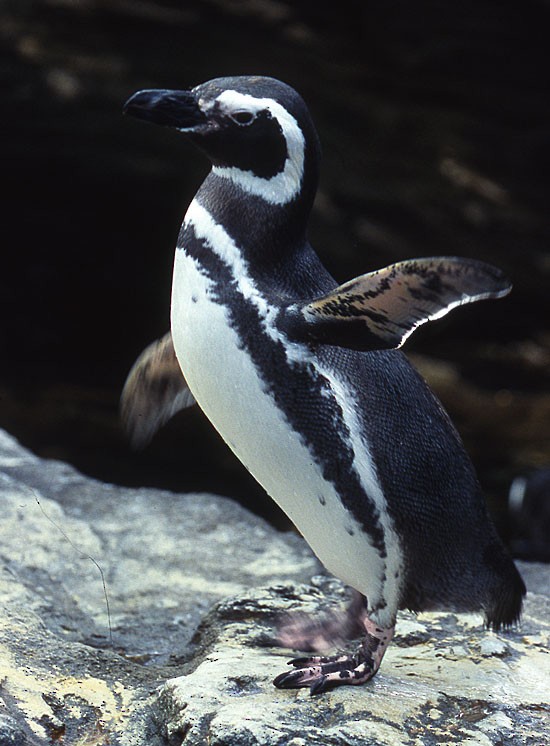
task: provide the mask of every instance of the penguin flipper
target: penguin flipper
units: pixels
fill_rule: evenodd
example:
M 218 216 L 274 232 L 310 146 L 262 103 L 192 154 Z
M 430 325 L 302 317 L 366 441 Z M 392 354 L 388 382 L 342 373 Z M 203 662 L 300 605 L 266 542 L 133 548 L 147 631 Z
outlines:
M 499 268 L 476 260 L 453 257 L 434 257 L 401 261 L 379 270 L 362 275 L 339 286 L 327 294 L 307 303 L 290 305 L 282 312 L 281 327 L 292 340 L 328 344 L 359 350 L 393 349 L 400 347 L 415 329 L 426 322 L 443 316 L 457 306 L 480 300 L 505 296 L 511 291 L 511 285 Z
M 194 404 L 195 400 L 188 387 L 176 357 L 170 331 L 144 349 L 130 370 L 123 388 L 120 404 L 121 418 L 133 448 L 138 449 L 144 448 L 160 428 L 164 424 L 179 411 Z
M 348 606 L 345 610 L 332 610 L 321 616 L 312 616 L 304 612 L 294 612 L 286 615 L 280 620 L 277 632 L 277 644 L 283 647 L 312 652 L 322 652 L 330 648 L 341 648 L 347 641 L 357 639 L 364 630 L 365 606 L 365 597 L 357 591 L 352 590 L 352 599 Z

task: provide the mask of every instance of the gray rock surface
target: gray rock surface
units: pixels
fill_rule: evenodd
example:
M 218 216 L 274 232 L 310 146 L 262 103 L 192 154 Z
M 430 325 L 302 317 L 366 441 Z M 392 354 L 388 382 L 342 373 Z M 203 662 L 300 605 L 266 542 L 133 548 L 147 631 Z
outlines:
M 63 744 L 94 746 L 234 745 L 377 744 L 543 744 L 549 741 L 550 657 L 548 653 L 550 594 L 550 574 L 548 566 L 522 566 L 530 590 L 521 629 L 498 635 L 484 632 L 479 617 L 448 614 L 401 615 L 396 639 L 377 678 L 365 687 L 341 689 L 312 699 L 306 691 L 277 691 L 270 681 L 285 668 L 289 653 L 271 646 L 277 617 L 297 609 L 317 614 L 344 601 L 345 591 L 339 582 L 320 575 L 320 568 L 299 536 L 279 533 L 226 498 L 114 487 L 84 477 L 63 463 L 38 459 L 0 431 L 1 576 L 0 583 L 0 746 Z
M 496 635 L 481 629 L 480 618 L 472 615 L 400 613 L 397 637 L 386 655 L 380 674 L 365 687 L 339 689 L 312 699 L 307 690 L 277 691 L 269 687 L 273 674 L 284 670 L 289 654 L 261 648 L 261 641 L 271 628 L 273 607 L 288 608 L 288 595 L 271 589 L 255 589 L 237 602 L 220 603 L 208 618 L 208 630 L 216 629 L 216 636 L 201 654 L 198 667 L 188 675 L 166 682 L 156 705 L 169 744 L 236 744 L 266 746 L 315 744 L 337 746 L 386 746 L 428 744 L 481 744 L 485 746 L 532 744 L 542 746 L 550 740 L 550 657 L 548 652 L 550 603 L 548 596 L 529 594 L 521 630 Z M 333 581 L 333 589 L 318 596 L 304 588 L 297 592 L 296 608 L 308 600 L 320 613 L 328 601 L 336 602 L 337 583 Z M 549 569 L 540 566 L 536 576 L 544 576 L 548 594 Z
M 41 744 L 64 734 L 66 744 L 140 744 L 151 746 L 164 742 L 150 718 L 150 697 L 167 678 L 181 674 L 193 652 L 192 637 L 202 618 L 216 601 L 248 592 L 252 586 L 308 581 L 320 567 L 298 536 L 280 534 L 231 500 L 207 495 L 180 495 L 148 489 L 133 490 L 100 483 L 84 477 L 63 463 L 39 459 L 19 446 L 11 437 L 0 431 L 0 551 L 2 571 L 0 578 L 0 694 L 6 709 L 0 708 L 0 746 L 19 743 L 18 738 L 36 739 Z M 103 577 L 109 606 L 111 633 Z

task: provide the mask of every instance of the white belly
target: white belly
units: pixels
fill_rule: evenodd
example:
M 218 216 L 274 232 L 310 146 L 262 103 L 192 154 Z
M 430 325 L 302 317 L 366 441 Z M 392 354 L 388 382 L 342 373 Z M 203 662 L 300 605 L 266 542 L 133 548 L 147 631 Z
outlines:
M 370 604 L 375 604 L 383 592 L 386 563 L 372 546 L 368 536 L 341 502 L 332 484 L 323 478 L 321 470 L 299 435 L 290 425 L 265 388 L 259 374 L 246 351 L 240 348 L 238 336 L 229 323 L 224 307 L 213 300 L 210 280 L 201 273 L 195 261 L 179 249 L 176 254 L 172 302 L 172 333 L 176 354 L 190 389 L 201 408 L 225 441 L 245 466 L 295 524 L 326 568 L 346 583 L 368 596 Z

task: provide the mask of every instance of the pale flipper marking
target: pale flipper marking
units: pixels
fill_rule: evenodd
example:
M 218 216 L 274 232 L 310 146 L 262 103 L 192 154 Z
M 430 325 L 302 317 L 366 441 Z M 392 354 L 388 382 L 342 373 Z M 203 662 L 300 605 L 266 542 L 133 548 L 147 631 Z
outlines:
M 291 305 L 281 311 L 280 327 L 295 341 L 329 344 L 361 350 L 391 349 L 400 347 L 415 329 L 428 321 L 442 317 L 457 306 L 489 298 L 498 298 L 510 293 L 511 285 L 499 269 L 480 261 L 453 257 L 434 257 L 403 261 L 353 279 L 311 302 Z

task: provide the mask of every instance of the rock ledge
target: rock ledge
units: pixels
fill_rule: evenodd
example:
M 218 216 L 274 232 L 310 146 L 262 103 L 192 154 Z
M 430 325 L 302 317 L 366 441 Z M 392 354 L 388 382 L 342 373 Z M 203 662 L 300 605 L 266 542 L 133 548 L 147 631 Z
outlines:
M 380 674 L 365 687 L 339 689 L 314 698 L 306 691 L 278 691 L 270 683 L 285 667 L 290 653 L 271 646 L 278 616 L 298 610 L 316 614 L 343 603 L 347 592 L 338 581 L 326 577 L 302 540 L 293 534 L 281 534 L 230 500 L 218 497 L 121 488 L 87 479 L 66 464 L 38 459 L 0 430 L 1 573 L 0 578 L 0 746 L 45 746 L 56 742 L 92 746 L 181 746 L 254 746 L 324 744 L 334 746 L 455 743 L 492 745 L 539 744 L 550 742 L 549 677 L 550 568 L 543 565 L 521 565 L 529 590 L 521 629 L 497 635 L 482 630 L 480 618 L 453 614 L 400 614 L 397 637 L 387 654 Z M 112 640 L 100 569 L 103 573 L 109 601 Z

